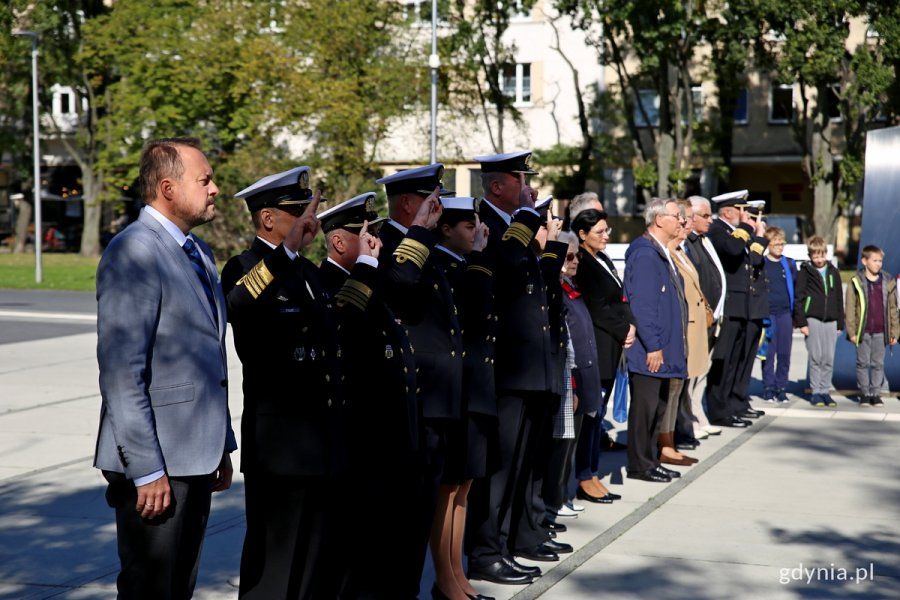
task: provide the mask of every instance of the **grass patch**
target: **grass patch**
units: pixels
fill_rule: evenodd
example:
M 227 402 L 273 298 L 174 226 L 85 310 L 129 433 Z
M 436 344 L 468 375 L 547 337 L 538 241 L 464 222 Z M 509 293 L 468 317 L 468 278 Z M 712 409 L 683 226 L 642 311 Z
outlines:
M 64 290 L 73 291 L 96 291 L 96 269 L 100 257 L 85 257 L 72 253 L 42 253 L 42 284 L 35 283 L 35 257 L 33 253 L 14 254 L 2 253 L 0 257 L 0 288 Z

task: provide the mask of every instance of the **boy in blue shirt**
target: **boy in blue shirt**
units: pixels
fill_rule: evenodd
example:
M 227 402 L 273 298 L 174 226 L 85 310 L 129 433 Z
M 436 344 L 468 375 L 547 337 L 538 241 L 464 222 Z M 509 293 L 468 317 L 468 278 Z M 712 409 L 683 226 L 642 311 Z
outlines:
M 787 402 L 786 390 L 790 365 L 793 327 L 792 320 L 794 300 L 794 281 L 796 273 L 796 265 L 793 260 L 783 255 L 785 243 L 785 234 L 782 228 L 772 226 L 767 228 L 765 236 L 769 241 L 765 264 L 766 275 L 768 282 L 769 318 L 770 324 L 765 335 L 769 341 L 767 357 L 762 363 L 764 398 L 766 402 Z

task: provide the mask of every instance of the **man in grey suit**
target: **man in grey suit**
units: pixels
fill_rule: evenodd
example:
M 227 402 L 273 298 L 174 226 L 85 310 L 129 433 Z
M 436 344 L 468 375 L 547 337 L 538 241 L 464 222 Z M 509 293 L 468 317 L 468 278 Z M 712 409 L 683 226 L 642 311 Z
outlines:
M 98 323 L 98 356 L 102 402 L 95 463 L 108 481 L 107 502 L 115 509 L 121 570 L 117 580 L 119 598 L 190 598 L 196 581 L 200 552 L 209 512 L 211 492 L 224 490 L 231 486 L 232 468 L 229 453 L 237 448 L 227 404 L 227 373 L 225 343 L 225 304 L 210 248 L 189 231 L 215 218 L 214 199 L 218 192 L 210 166 L 195 139 L 176 138 L 151 141 L 145 146 L 140 165 L 140 180 L 145 207 L 137 221 L 114 238 L 101 259 L 97 273 Z

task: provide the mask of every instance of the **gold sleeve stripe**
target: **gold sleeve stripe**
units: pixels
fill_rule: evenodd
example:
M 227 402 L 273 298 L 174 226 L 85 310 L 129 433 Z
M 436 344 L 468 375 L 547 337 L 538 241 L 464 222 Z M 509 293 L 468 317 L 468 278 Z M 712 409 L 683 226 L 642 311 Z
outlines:
M 732 232 L 732 236 L 740 239 L 745 242 L 749 241 L 750 237 L 749 233 L 742 229 L 738 228 Z
M 471 270 L 483 273 L 490 277 L 492 276 L 492 272 L 488 269 L 482 266 L 478 265 L 468 265 L 466 270 Z
M 350 304 L 362 311 L 366 309 L 368 301 L 371 297 L 373 292 L 371 288 L 355 280 L 350 279 L 346 281 L 344 285 L 335 296 L 337 304 L 340 306 Z
M 264 261 L 261 261 L 255 266 L 237 282 L 237 285 L 244 285 L 254 299 L 258 298 L 274 279 L 274 277 L 267 267 Z
M 761 254 L 764 252 L 764 248 L 761 243 L 755 242 L 750 245 L 750 248 L 749 248 L 751 252 L 755 252 Z
M 550 252 L 546 252 L 542 254 L 542 258 L 557 259 L 558 259 L 558 255 L 555 253 Z
M 394 255 L 400 263 L 410 260 L 420 268 L 423 268 L 430 252 L 427 246 L 411 238 L 404 238 L 395 251 Z
M 532 231 L 525 225 L 517 222 L 512 224 L 504 233 L 502 237 L 503 241 L 514 239 L 520 242 L 522 245 L 527 247 L 530 243 L 533 236 Z

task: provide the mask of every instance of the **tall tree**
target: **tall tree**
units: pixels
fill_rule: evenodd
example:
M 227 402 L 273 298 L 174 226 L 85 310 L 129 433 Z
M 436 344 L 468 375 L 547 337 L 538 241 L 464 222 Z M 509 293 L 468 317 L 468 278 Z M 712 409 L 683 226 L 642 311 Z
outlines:
M 89 71 L 76 58 L 83 43 L 83 23 L 109 11 L 102 0 L 56 0 L 41 2 L 22 0 L 11 0 L 5 7 L 8 17 L 3 18 L 15 29 L 36 31 L 40 36 L 39 84 L 43 134 L 52 136 L 64 146 L 69 156 L 82 171 L 81 190 L 84 203 L 84 229 L 82 234 L 81 251 L 82 255 L 95 255 L 99 253 L 99 227 L 101 216 L 99 196 L 103 186 L 103 173 L 97 169 L 99 142 L 97 135 L 98 108 L 96 90 L 89 82 L 98 74 Z M 74 106 L 78 118 L 67 124 L 58 123 L 51 109 L 52 87 L 56 84 L 73 88 L 76 95 Z M 23 69 L 19 68 L 8 74 L 20 79 L 23 75 Z
M 511 19 L 520 11 L 524 14 L 531 13 L 535 0 L 447 0 L 445 20 L 454 35 L 443 36 L 440 42 L 440 51 L 445 70 L 444 82 L 447 88 L 446 94 L 450 109 L 465 116 L 480 117 L 495 152 L 503 153 L 505 145 L 505 128 L 509 121 L 514 124 L 521 123 L 521 112 L 517 109 L 515 96 L 504 86 L 504 82 L 515 78 L 515 45 L 508 40 L 506 35 Z
M 796 83 L 799 99 L 792 121 L 794 136 L 801 149 L 803 170 L 814 197 L 814 223 L 816 232 L 832 240 L 834 236 L 834 225 L 840 206 L 849 199 L 861 177 L 865 132 L 876 124 L 879 108 L 883 106 L 895 74 L 892 67 L 885 63 L 878 45 L 864 41 L 852 48 L 849 39 L 851 21 L 865 15 L 866 3 L 853 0 L 838 2 L 827 0 L 783 0 L 770 3 L 765 19 L 775 34 L 769 51 L 775 56 L 776 76 L 783 81 Z M 839 168 L 837 155 L 844 155 Z M 831 121 L 839 116 L 840 125 Z M 838 134 L 843 138 L 843 144 L 838 141 Z
M 645 188 L 655 188 L 656 195 L 667 196 L 672 192 L 681 193 L 693 163 L 692 154 L 695 142 L 696 114 L 692 92 L 694 78 L 702 61 L 697 52 L 700 25 L 706 17 L 703 11 L 705 3 L 698 0 L 676 1 L 629 0 L 615 3 L 602 0 L 557 0 L 558 9 L 574 17 L 576 25 L 587 33 L 589 42 L 597 49 L 600 63 L 614 67 L 618 82 L 617 88 L 634 150 L 634 172 L 636 180 Z

